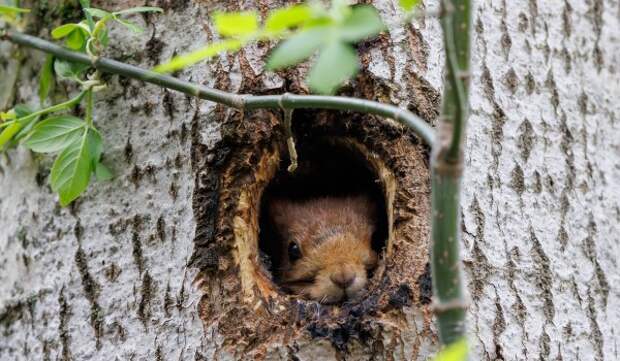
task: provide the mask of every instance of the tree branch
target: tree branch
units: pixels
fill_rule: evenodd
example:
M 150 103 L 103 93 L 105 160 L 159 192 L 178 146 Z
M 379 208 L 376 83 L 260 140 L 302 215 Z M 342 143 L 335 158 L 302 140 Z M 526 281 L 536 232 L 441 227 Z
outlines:
M 289 94 L 284 100 L 282 95 L 257 96 L 231 93 L 184 81 L 171 76 L 160 74 L 131 65 L 103 57 L 94 59 L 85 54 L 72 51 L 42 39 L 18 32 L 6 31 L 0 38 L 14 43 L 43 51 L 61 59 L 77 63 L 88 64 L 101 71 L 120 75 L 154 84 L 203 99 L 212 101 L 239 109 L 278 108 L 282 106 L 289 108 L 314 108 L 344 110 L 349 110 L 391 118 L 415 131 L 428 145 L 433 146 L 435 142 L 435 130 L 419 117 L 404 109 L 391 105 L 357 98 L 336 96 L 294 95 Z

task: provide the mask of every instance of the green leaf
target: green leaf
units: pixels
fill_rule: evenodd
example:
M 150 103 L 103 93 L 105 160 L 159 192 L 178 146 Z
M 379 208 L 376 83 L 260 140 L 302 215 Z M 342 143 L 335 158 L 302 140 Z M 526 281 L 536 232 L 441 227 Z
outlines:
M 103 151 L 103 143 L 102 138 L 99 132 L 95 129 L 91 127 L 89 130 L 90 134 L 89 150 L 93 161 L 93 164 L 100 161 L 101 155 Z
M 104 28 L 97 33 L 97 38 L 99 42 L 99 43 L 103 45 L 103 47 L 107 47 L 107 46 L 109 42 L 109 33 L 108 29 Z
M 334 92 L 337 87 L 354 75 L 355 75 L 358 69 L 358 61 L 356 52 L 350 45 L 334 41 L 321 50 L 318 60 L 311 70 L 307 80 L 310 87 L 313 91 L 323 94 L 330 94 Z
M 85 13 L 87 26 L 88 26 L 89 32 L 93 31 L 95 27 L 95 24 L 92 17 L 90 13 L 86 11 L 86 9 L 90 8 L 91 4 L 90 5 L 90 0 L 79 0 L 81 6 Z
M 26 105 L 24 104 L 19 104 L 14 107 L 14 111 L 17 116 L 17 118 L 23 118 L 33 113 L 33 110 Z
M 141 33 L 145 30 L 144 29 L 127 20 L 116 18 L 115 20 L 126 27 L 131 31 L 135 33 Z
M 312 9 L 306 5 L 294 5 L 283 8 L 274 10 L 269 15 L 265 23 L 265 29 L 270 32 L 280 32 L 290 28 L 299 26 L 312 17 Z
M 225 51 L 236 51 L 243 45 L 240 41 L 232 39 L 219 42 L 213 43 L 203 48 L 197 50 L 190 53 L 175 57 L 167 63 L 159 65 L 154 68 L 154 72 L 165 73 L 172 72 L 187 67 Z
M 54 39 L 66 38 L 66 44 L 70 49 L 75 50 L 80 50 L 84 47 L 86 40 L 90 33 L 88 26 L 82 23 L 76 24 L 72 23 L 62 25 L 52 30 L 51 34 Z
M 39 90 L 38 92 L 40 103 L 43 104 L 47 98 L 50 92 L 54 86 L 54 58 L 52 54 L 48 54 L 45 62 L 41 70 L 39 78 Z
M 141 7 L 135 7 L 116 12 L 112 13 L 115 15 L 126 15 L 138 13 L 151 12 L 157 12 L 162 13 L 164 9 L 157 7 L 149 7 L 143 6 Z
M 248 35 L 256 32 L 258 28 L 258 24 L 259 20 L 257 12 L 218 13 L 213 14 L 213 19 L 218 32 L 223 36 L 233 36 Z
M 416 6 L 419 4 L 420 0 L 399 0 L 399 3 L 402 9 L 406 11 L 410 11 Z
M 468 353 L 468 347 L 466 339 L 463 338 L 452 343 L 443 349 L 435 356 L 434 361 L 466 361 Z
M 45 153 L 57 152 L 67 147 L 78 139 L 83 133 L 86 124 L 82 119 L 67 115 L 61 115 L 44 120 L 36 125 L 31 135 L 26 142 L 25 145 L 36 152 Z
M 18 123 L 20 122 L 15 122 L 4 129 L 0 134 L 0 150 L 3 148 L 6 143 L 10 141 L 17 132 L 22 128 L 22 124 Z
M 0 112 L 0 126 L 2 126 L 4 122 L 13 120 L 17 118 L 17 116 L 14 110 L 15 109 L 11 109 L 6 112 Z
M 62 151 L 56 159 L 51 170 L 51 176 L 50 178 L 52 189 L 59 194 L 60 202 L 61 206 L 66 206 L 78 197 L 88 186 L 93 169 L 93 164 L 91 151 L 92 143 L 97 141 L 98 134 L 90 128 L 84 128 L 82 133 L 79 139 L 71 144 Z
M 377 11 L 373 6 L 368 5 L 354 6 L 350 14 L 339 28 L 339 34 L 342 39 L 349 42 L 356 42 L 377 34 L 386 29 Z
M 70 49 L 75 50 L 82 50 L 86 43 L 86 36 L 87 36 L 83 31 L 79 30 L 76 30 L 72 32 L 67 36 L 65 43 Z
M 64 60 L 56 59 L 54 63 L 54 69 L 57 75 L 62 78 L 75 79 L 79 78 L 80 74 L 89 68 L 90 66 L 86 64 L 76 63 L 69 62 Z
M 97 181 L 107 181 L 112 179 L 113 178 L 113 174 L 111 170 L 101 162 L 96 162 L 95 165 L 95 174 Z
M 19 123 L 21 127 L 17 133 L 11 139 L 9 144 L 13 145 L 22 138 L 26 136 L 30 131 L 39 119 L 39 117 L 36 117 L 24 120 L 24 119 L 34 111 L 24 104 L 17 104 L 13 109 L 16 116 L 16 119 Z
M 315 51 L 321 47 L 328 37 L 329 29 L 324 27 L 320 27 L 303 31 L 282 42 L 270 55 L 266 67 L 271 70 L 282 68 L 299 63 L 312 55 Z
M 81 27 L 77 24 L 72 23 L 70 24 L 66 24 L 59 26 L 52 30 L 51 34 L 53 39 L 60 39 L 65 37 L 69 35 Z
M 93 17 L 98 18 L 104 18 L 110 16 L 114 15 L 113 14 L 107 11 L 101 9 L 93 8 L 84 8 L 85 13 L 89 14 Z
M 23 13 L 29 13 L 31 9 L 27 9 L 10 6 L 2 5 L 0 5 L 0 14 L 13 15 Z
M 13 143 L 17 144 L 21 139 L 29 135 L 34 126 L 36 125 L 39 119 L 39 117 L 33 117 L 35 118 L 31 118 L 25 122 L 20 122 L 22 126 L 22 127 L 18 133 L 13 137 L 12 142 Z

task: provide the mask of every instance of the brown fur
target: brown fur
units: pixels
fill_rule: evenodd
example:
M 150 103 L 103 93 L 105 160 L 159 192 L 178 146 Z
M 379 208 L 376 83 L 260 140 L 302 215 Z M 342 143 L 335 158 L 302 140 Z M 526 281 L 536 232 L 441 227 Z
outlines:
M 346 298 L 355 298 L 362 293 L 367 282 L 367 271 L 376 267 L 377 256 L 371 247 L 371 240 L 375 225 L 374 207 L 366 196 L 354 197 L 328 197 L 298 202 L 287 200 L 274 200 L 270 208 L 270 214 L 278 232 L 284 241 L 282 245 L 283 256 L 281 275 L 284 286 L 295 293 L 307 298 L 325 303 L 334 303 Z M 301 258 L 293 262 L 289 261 L 288 250 L 290 242 L 296 242 L 301 250 Z

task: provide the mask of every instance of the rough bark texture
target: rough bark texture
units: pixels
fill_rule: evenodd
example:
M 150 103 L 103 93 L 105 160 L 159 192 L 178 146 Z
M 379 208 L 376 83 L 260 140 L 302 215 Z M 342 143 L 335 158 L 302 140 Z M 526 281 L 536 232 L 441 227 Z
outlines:
M 618 263 L 620 210 L 620 107 L 616 99 L 620 91 L 620 3 L 614 0 L 514 1 L 478 1 L 474 19 L 471 97 L 472 112 L 469 125 L 463 202 L 464 262 L 472 304 L 469 321 L 474 359 L 615 360 L 619 358 L 620 280 Z M 210 324 L 200 302 L 203 292 L 213 297 L 218 292 L 191 284 L 208 265 L 208 258 L 194 257 L 196 267 L 187 267 L 200 235 L 195 220 L 195 184 L 217 181 L 219 175 L 200 172 L 205 155 L 221 146 L 223 125 L 235 117 L 234 111 L 139 82 L 110 76 L 108 89 L 97 95 L 96 121 L 106 140 L 105 162 L 117 173 L 113 182 L 94 184 L 74 206 L 60 209 L 48 185 L 50 158 L 35 156 L 22 148 L 9 151 L 0 163 L 0 360 L 206 360 L 244 357 L 226 346 L 226 331 Z M 410 108 L 432 122 L 436 121 L 442 75 L 443 57 L 438 22 L 431 18 L 400 27 L 396 1 L 375 0 L 391 32 L 358 47 L 366 70 L 358 80 L 357 94 Z M 213 10 L 258 8 L 261 12 L 284 3 L 277 1 L 214 1 L 153 0 L 145 3 L 165 7 L 166 14 L 139 18 L 149 30 L 138 36 L 113 31 L 109 56 L 147 67 L 215 38 L 208 17 Z M 261 354 L 268 359 L 425 359 L 437 345 L 419 300 L 386 314 L 399 322 L 382 335 L 371 335 L 371 344 L 354 336 L 344 352 L 331 337 L 315 337 L 308 331 L 295 343 L 279 340 Z M 277 75 L 262 72 L 263 58 L 272 44 L 258 44 L 232 56 L 224 56 L 178 74 L 184 78 L 234 92 L 299 91 L 297 70 Z M 12 57 L 15 49 L 3 42 L 0 49 L 0 105 L 24 102 L 36 105 L 36 75 L 44 57 L 27 49 L 21 59 Z M 76 10 L 41 1 L 30 31 L 44 35 L 56 19 L 76 16 Z M 97 5 L 110 8 L 143 5 L 144 1 L 99 1 Z M 437 9 L 437 1 L 424 2 L 430 14 Z M 405 301 L 413 296 L 403 290 Z M 408 285 L 417 293 L 419 285 Z

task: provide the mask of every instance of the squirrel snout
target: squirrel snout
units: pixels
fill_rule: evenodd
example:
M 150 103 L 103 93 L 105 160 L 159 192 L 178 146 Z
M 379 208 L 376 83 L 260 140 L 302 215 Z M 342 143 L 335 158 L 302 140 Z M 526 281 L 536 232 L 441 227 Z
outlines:
M 352 285 L 355 281 L 356 275 L 354 271 L 349 269 L 343 269 L 336 273 L 330 275 L 330 280 L 340 288 L 345 289 Z

